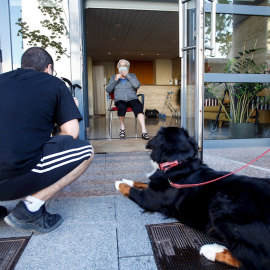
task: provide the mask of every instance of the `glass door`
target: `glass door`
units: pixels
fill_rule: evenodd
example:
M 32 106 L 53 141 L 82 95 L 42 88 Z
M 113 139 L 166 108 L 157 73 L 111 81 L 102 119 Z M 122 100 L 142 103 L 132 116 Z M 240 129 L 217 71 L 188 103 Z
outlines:
M 270 138 L 270 92 L 269 88 L 270 78 L 270 57 L 269 59 L 270 49 L 269 45 L 270 37 L 270 12 L 269 1 L 224 1 L 218 1 L 216 8 L 216 26 L 215 35 L 216 45 L 214 49 L 215 53 L 213 57 L 207 50 L 205 57 L 205 72 L 204 76 L 205 86 L 205 97 L 204 116 L 205 129 L 204 139 L 234 139 L 257 138 Z M 213 26 L 211 26 L 210 3 L 205 3 L 205 43 L 210 46 L 210 34 Z M 252 134 L 247 131 L 243 131 L 244 125 L 241 125 L 241 130 L 234 132 L 235 126 L 239 123 L 245 123 L 253 128 Z
M 190 135 L 194 137 L 199 146 L 199 157 L 202 158 L 203 136 L 203 104 L 204 74 L 204 52 L 205 48 L 204 41 L 204 0 L 190 1 L 183 1 L 179 0 L 179 49 L 181 60 L 182 71 L 181 78 L 181 125 L 188 130 Z
M 7 0 L 2 0 L 4 1 L 0 1 L 0 26 L 1 24 L 0 33 L 0 74 L 8 71 L 12 70 L 13 61 L 12 60 L 11 38 L 10 23 L 10 11 L 9 1 Z
M 180 28 L 179 32 L 180 54 L 182 66 L 181 83 L 181 117 L 182 126 L 188 129 L 190 134 L 194 136 L 199 146 L 199 155 L 202 156 L 203 139 L 217 139 L 270 138 L 270 92 L 269 88 L 270 78 L 270 44 L 270 9 L 268 1 L 245 2 L 239 1 L 217 1 L 205 2 L 201 0 L 193 1 L 179 0 L 179 22 Z M 243 131 L 243 127 L 233 135 L 234 125 L 238 122 L 243 122 L 252 127 L 254 131 L 254 136 L 250 135 L 249 131 Z

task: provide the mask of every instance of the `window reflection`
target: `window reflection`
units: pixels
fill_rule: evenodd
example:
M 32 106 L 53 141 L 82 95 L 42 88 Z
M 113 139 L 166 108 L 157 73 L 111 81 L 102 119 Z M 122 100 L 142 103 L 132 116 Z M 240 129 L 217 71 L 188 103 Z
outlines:
M 217 0 L 217 3 L 222 4 L 226 4 L 243 5 L 247 5 L 264 6 L 268 6 L 270 5 L 270 1 L 268 0 Z
M 270 18 L 261 16 L 232 15 L 226 14 L 217 14 L 217 24 L 216 39 L 217 43 L 216 48 L 216 57 L 210 57 L 210 52 L 206 50 L 206 72 L 215 73 L 222 73 L 226 72 L 227 65 L 230 59 L 237 57 L 246 50 L 250 50 L 254 49 L 259 50 L 254 56 L 254 60 L 258 66 L 258 64 L 265 65 L 265 72 L 269 72 L 270 64 L 269 56 L 270 52 Z M 206 19 L 205 23 L 206 27 L 206 44 L 209 44 L 211 30 L 210 23 L 210 15 L 206 13 Z M 264 73 L 254 69 L 253 71 L 249 71 L 248 73 Z

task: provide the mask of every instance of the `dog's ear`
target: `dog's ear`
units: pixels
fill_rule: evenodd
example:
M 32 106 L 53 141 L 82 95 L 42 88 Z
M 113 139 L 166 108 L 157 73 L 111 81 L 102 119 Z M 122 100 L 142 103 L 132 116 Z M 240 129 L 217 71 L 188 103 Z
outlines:
M 183 132 L 184 132 L 188 142 L 189 142 L 189 144 L 193 146 L 196 150 L 197 152 L 199 148 L 197 143 L 193 137 L 189 136 L 189 135 L 188 131 L 183 128 L 182 127 Z M 187 148 L 189 147 L 188 145 Z
M 178 160 L 180 162 L 187 159 L 192 158 L 197 154 L 198 147 L 194 139 L 190 137 L 187 131 L 183 128 L 171 127 L 166 128 L 162 127 L 154 138 L 150 140 L 146 146 L 146 148 L 152 150 L 151 157 L 155 162 L 160 163 L 168 161 Z

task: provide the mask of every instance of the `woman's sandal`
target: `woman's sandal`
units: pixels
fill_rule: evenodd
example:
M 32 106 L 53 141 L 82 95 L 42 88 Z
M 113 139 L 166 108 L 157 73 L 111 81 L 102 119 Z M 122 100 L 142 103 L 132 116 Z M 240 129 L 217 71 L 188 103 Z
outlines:
M 119 134 L 120 138 L 125 138 L 125 130 L 120 129 L 120 133 Z
M 148 134 L 149 133 L 142 133 L 142 139 L 147 140 L 151 139 L 150 138 Z

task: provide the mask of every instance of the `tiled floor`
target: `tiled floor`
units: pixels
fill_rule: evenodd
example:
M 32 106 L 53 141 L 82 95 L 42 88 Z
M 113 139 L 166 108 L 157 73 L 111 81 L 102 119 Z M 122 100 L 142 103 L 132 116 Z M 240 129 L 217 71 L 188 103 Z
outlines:
M 53 197 L 47 204 L 48 211 L 52 213 L 58 213 L 62 215 L 64 220 L 60 227 L 50 233 L 42 235 L 33 235 L 15 268 L 17 270 L 43 270 L 60 269 L 79 270 L 83 269 L 100 270 L 157 270 L 145 224 L 156 224 L 174 222 L 173 218 L 167 219 L 159 213 L 146 212 L 133 202 L 114 189 L 114 182 L 123 178 L 147 182 L 146 173 L 153 170 L 148 153 L 144 152 L 96 154 L 93 162 L 83 175 L 79 177 L 76 181 Z M 204 154 L 204 162 L 217 170 L 230 171 L 236 170 L 266 151 L 267 147 L 253 148 L 229 149 L 205 149 Z M 237 173 L 253 176 L 265 177 L 270 179 L 270 152 L 249 167 Z M 30 235 L 29 233 L 13 229 L 0 220 L 0 238 Z M 16 205 L 16 201 L 0 202 L 0 204 L 7 207 L 9 211 Z
M 98 116 L 89 118 L 90 125 L 88 135 L 88 139 L 93 140 L 111 139 L 119 139 L 119 122 L 118 118 L 113 118 L 112 123 L 112 136 L 109 133 L 109 120 L 103 116 Z M 155 118 L 146 118 L 146 123 L 147 131 L 152 138 L 161 127 L 174 126 L 181 127 L 181 118 L 176 118 L 166 117 L 165 119 Z M 210 120 L 205 120 L 204 125 L 204 140 L 220 140 L 229 139 L 230 133 L 230 129 L 229 122 L 224 122 L 221 128 L 217 128 L 217 131 L 213 133 L 211 132 L 209 127 L 210 123 Z M 135 128 L 135 121 L 134 117 L 126 117 L 125 122 L 126 128 L 126 138 L 141 138 L 141 128 L 139 122 L 137 129 L 137 135 Z M 256 138 L 270 138 L 270 124 L 260 124 L 258 134 L 256 134 Z M 192 128 L 188 128 L 191 133 L 192 135 Z
M 99 154 L 95 155 L 93 164 L 88 168 L 82 176 L 70 185 L 56 195 L 57 198 L 76 197 L 106 196 L 111 195 L 119 195 L 115 188 L 114 183 L 120 179 L 127 177 L 127 172 L 130 179 L 141 182 L 145 181 L 146 177 L 145 178 L 146 173 L 151 170 L 150 159 L 146 152 L 135 152 L 131 153 L 121 153 Z
M 64 221 L 61 226 L 49 234 L 32 236 L 15 269 L 20 270 L 66 269 L 73 270 L 89 269 L 94 270 L 157 270 L 151 246 L 145 225 L 162 223 L 175 222 L 174 218 L 166 219 L 161 214 L 146 212 L 133 202 L 115 190 L 114 182 L 123 178 L 144 182 L 148 181 L 146 174 L 152 170 L 149 154 L 145 149 L 145 141 L 140 138 L 139 131 L 137 139 L 134 127 L 134 118 L 126 119 L 126 126 L 127 140 L 118 140 L 118 119 L 114 119 L 113 128 L 113 140 L 111 140 L 108 131 L 108 123 L 104 117 L 90 118 L 90 128 L 89 137 L 96 150 L 96 142 L 104 141 L 114 145 L 114 151 L 111 147 L 108 153 L 96 154 L 92 164 L 76 181 L 58 193 L 46 203 L 49 212 L 62 214 Z M 217 170 L 232 171 L 238 169 L 266 151 L 270 147 L 250 148 L 204 149 L 204 162 Z M 269 162 L 270 158 L 270 152 L 238 174 L 270 178 Z M 158 119 L 145 119 L 150 137 L 154 136 L 161 126 L 180 126 L 180 119 L 167 118 L 165 122 Z M 0 238 L 30 235 L 30 233 L 13 229 L 0 220 Z M 224 125 L 215 135 L 208 132 L 206 124 L 204 136 L 215 139 L 228 138 L 229 126 Z M 17 201 L 0 202 L 10 210 L 16 205 Z M 269 126 L 261 130 L 269 137 Z
M 88 136 L 90 140 L 97 139 L 109 139 L 112 137 L 112 139 L 119 139 L 119 131 L 120 127 L 118 118 L 112 118 L 112 136 L 109 133 L 109 119 L 102 116 L 98 116 L 96 117 L 92 117 L 89 119 L 90 123 L 89 133 Z M 166 127 L 167 126 L 180 126 L 180 118 L 168 118 L 164 119 L 154 118 L 147 118 L 145 119 L 147 130 L 150 136 L 154 136 L 159 128 L 162 126 Z M 137 124 L 137 135 L 136 137 L 135 121 L 135 117 L 127 117 L 125 120 L 125 124 L 126 138 L 132 138 L 141 137 L 141 127 L 139 121 Z

